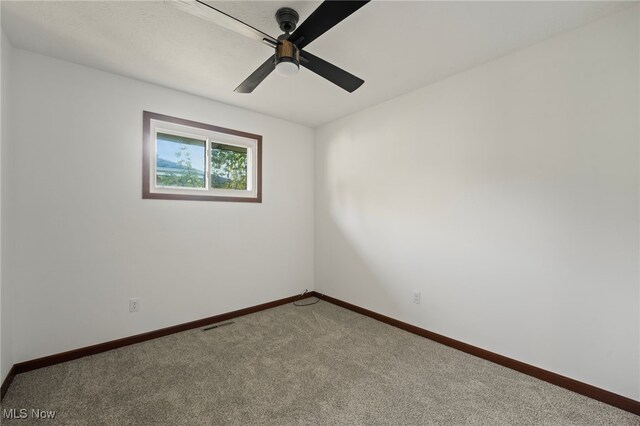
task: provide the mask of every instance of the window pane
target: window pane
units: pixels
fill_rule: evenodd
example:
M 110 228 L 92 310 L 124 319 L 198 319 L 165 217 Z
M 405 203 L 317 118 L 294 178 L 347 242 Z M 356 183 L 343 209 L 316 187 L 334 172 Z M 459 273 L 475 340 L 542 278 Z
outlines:
M 206 167 L 205 154 L 205 141 L 186 137 L 167 134 L 158 132 L 156 143 L 156 186 L 178 187 L 205 188 L 205 171 Z
M 241 147 L 216 143 L 212 142 L 211 149 L 211 188 L 247 190 L 247 163 L 248 149 L 245 147 Z

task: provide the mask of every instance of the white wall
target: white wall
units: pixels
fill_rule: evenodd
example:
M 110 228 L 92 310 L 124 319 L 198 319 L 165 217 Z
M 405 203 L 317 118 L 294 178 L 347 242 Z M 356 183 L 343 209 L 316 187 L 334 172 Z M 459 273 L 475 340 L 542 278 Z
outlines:
M 4 31 L 0 30 L 0 148 L 0 385 L 4 380 L 13 364 L 13 342 L 11 310 L 11 297 L 8 280 L 4 279 L 6 273 L 5 262 L 7 251 L 5 246 L 6 236 L 5 211 L 7 204 L 2 201 L 6 188 L 5 176 L 8 170 L 7 146 L 9 141 L 8 123 L 9 111 L 8 107 L 10 66 L 12 51 L 12 47 Z
M 7 221 L 11 229 L 12 259 L 7 275 L 16 285 L 14 321 L 14 363 L 185 322 L 293 295 L 313 286 L 313 132 L 310 128 L 148 84 L 23 51 L 14 48 L 12 84 L 12 170 L 8 180 L 13 192 L 2 202 L 8 204 Z M 142 135 L 142 110 L 151 111 L 263 135 L 263 204 L 151 200 L 141 199 Z M 141 298 L 140 313 L 128 313 L 128 298 Z
M 639 283 L 639 78 L 638 7 L 618 14 L 319 128 L 316 132 L 315 290 L 486 349 L 640 400 Z M 422 292 L 422 304 L 412 304 L 412 291 Z

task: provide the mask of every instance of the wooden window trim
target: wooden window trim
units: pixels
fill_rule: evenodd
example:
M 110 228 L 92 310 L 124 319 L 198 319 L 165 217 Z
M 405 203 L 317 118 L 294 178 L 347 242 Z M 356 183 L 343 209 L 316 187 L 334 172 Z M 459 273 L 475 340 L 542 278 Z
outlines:
M 142 199 L 186 200 L 201 201 L 244 202 L 262 203 L 262 136 L 254 134 L 207 124 L 151 112 L 143 111 L 143 156 Z M 152 192 L 150 175 L 151 145 L 154 141 L 151 134 L 151 120 L 155 120 L 222 133 L 246 138 L 256 140 L 257 144 L 256 184 L 257 186 L 256 197 L 239 197 L 211 195 L 176 194 Z

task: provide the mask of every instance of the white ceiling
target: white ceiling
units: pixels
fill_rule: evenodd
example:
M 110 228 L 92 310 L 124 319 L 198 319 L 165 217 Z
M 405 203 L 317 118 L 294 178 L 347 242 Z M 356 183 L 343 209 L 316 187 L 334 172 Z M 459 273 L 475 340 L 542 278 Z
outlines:
M 311 126 L 316 126 L 436 81 L 628 7 L 631 3 L 606 1 L 532 2 L 420 2 L 373 1 L 308 46 L 307 50 L 364 79 L 366 83 L 352 95 L 304 69 L 296 77 L 283 77 L 273 72 L 252 94 L 237 94 L 232 90 L 272 53 L 269 47 L 188 14 L 165 1 L 127 1 L 69 2 L 65 1 L 19 2 L 2 0 L 2 27 L 14 46 L 228 103 Z M 298 10 L 302 21 L 319 5 L 319 1 L 237 1 L 233 2 L 210 2 L 220 9 L 274 36 L 281 33 L 273 16 L 278 7 L 288 6 Z

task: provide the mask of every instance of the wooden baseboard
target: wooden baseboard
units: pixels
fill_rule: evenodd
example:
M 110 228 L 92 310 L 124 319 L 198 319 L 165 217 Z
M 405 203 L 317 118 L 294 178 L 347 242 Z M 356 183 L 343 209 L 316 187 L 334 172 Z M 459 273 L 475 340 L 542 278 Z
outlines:
M 302 295 L 293 296 L 234 311 L 213 316 L 140 334 L 60 353 L 15 364 L 4 382 L 2 386 L 2 396 L 3 398 L 15 375 L 37 369 L 69 361 L 137 343 L 196 328 L 203 327 L 208 325 L 268 309 L 293 302 L 298 299 L 304 299 L 312 296 L 311 292 Z
M 475 356 L 517 371 L 555 385 L 640 416 L 640 402 L 570 378 L 525 363 L 430 331 L 421 328 L 369 310 L 355 305 L 314 291 L 312 295 L 331 303 L 412 333 Z
M 16 365 L 12 366 L 7 375 L 5 379 L 0 387 L 0 401 L 3 399 L 11 384 L 16 374 L 15 370 L 15 366 Z

